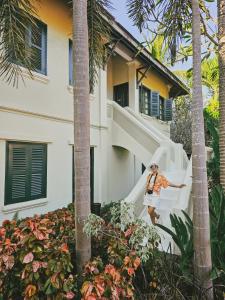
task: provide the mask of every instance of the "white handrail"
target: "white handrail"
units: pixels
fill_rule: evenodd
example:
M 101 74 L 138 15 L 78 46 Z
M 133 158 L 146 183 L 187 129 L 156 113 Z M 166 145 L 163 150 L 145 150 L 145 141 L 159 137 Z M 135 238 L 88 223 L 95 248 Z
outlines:
M 157 131 L 157 133 L 156 133 L 148 128 L 135 117 L 129 113 L 129 112 L 114 101 L 110 100 L 108 100 L 108 105 L 111 106 L 115 112 L 114 111 L 113 114 L 113 118 L 115 118 L 115 117 L 114 113 L 117 112 L 118 112 L 123 115 L 124 119 L 125 118 L 134 124 L 141 130 L 151 137 L 153 140 L 159 144 L 163 141 L 160 137 Z

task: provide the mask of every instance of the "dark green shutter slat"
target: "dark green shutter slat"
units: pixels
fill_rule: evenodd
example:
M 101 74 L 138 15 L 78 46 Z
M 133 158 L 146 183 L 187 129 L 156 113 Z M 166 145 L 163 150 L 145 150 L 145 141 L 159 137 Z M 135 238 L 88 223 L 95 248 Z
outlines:
M 159 99 L 159 93 L 155 92 L 152 91 L 151 94 L 151 116 L 155 117 L 159 117 L 160 112 L 159 109 L 159 104 L 160 106 Z
M 171 121 L 172 119 L 172 99 L 167 99 L 169 100 L 165 100 L 164 103 L 164 121 Z

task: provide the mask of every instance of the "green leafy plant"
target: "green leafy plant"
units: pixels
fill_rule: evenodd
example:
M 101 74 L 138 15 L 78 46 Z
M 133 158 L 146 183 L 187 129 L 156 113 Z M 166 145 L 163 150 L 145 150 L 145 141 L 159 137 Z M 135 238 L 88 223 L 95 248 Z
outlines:
M 206 133 L 206 140 L 208 141 L 208 145 L 212 148 L 213 152 L 212 156 L 208 162 L 207 163 L 207 170 L 209 181 L 209 187 L 210 189 L 219 184 L 220 182 L 220 159 L 219 144 L 218 119 L 216 119 L 212 116 L 205 109 L 204 115 L 205 119 Z
M 171 224 L 174 229 L 174 231 L 160 224 L 157 224 L 158 228 L 159 227 L 169 234 L 178 247 L 180 251 L 181 256 L 180 259 L 180 267 L 184 274 L 190 274 L 190 270 L 192 266 L 193 254 L 194 254 L 193 243 L 193 225 L 192 221 L 185 211 L 182 210 L 183 215 L 184 213 L 185 221 L 183 221 L 181 217 L 179 217 L 174 214 L 170 214 L 170 218 Z
M 225 283 L 225 195 L 221 186 L 215 186 L 212 191 L 209 198 L 211 222 L 211 245 L 212 249 L 213 269 L 212 275 L 214 280 L 215 278 L 217 282 Z M 224 289 L 225 291 L 225 284 Z
M 74 249 L 74 219 L 73 212 L 68 209 L 62 209 L 39 216 L 35 216 L 32 218 L 28 218 L 21 220 L 4 221 L 2 227 L 0 227 L 0 298 L 5 299 L 30 299 L 34 300 L 39 299 L 74 299 L 76 292 L 76 278 L 74 270 L 75 263 L 72 258 L 75 256 Z

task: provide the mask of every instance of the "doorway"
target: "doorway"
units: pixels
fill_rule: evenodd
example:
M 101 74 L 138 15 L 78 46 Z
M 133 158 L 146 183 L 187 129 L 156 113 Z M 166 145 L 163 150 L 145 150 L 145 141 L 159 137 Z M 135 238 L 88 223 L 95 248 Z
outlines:
M 129 86 L 128 82 L 122 84 L 114 86 L 114 92 L 113 97 L 115 102 L 117 102 L 120 106 L 124 107 L 129 106 Z

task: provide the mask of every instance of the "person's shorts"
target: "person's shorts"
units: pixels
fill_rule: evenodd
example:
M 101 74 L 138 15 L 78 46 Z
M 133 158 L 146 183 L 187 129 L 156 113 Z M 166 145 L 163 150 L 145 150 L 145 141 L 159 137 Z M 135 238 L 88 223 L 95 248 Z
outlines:
M 147 193 L 144 197 L 143 205 L 148 206 L 154 207 L 155 208 L 159 208 L 160 202 L 160 197 L 158 195 L 154 194 L 149 194 Z

